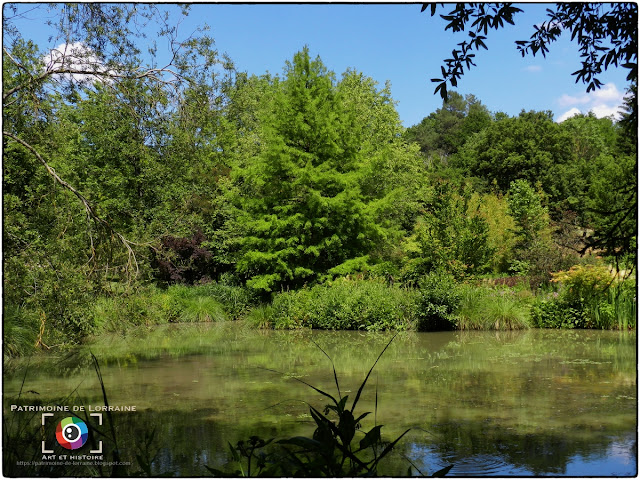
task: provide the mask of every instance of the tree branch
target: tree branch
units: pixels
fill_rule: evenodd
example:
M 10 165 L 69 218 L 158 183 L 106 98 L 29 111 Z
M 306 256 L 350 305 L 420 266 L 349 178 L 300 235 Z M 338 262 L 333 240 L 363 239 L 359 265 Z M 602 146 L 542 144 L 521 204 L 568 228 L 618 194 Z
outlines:
M 80 200 L 83 205 L 88 217 L 95 221 L 116 237 L 121 244 L 126 248 L 128 255 L 128 266 L 135 265 L 136 277 L 139 271 L 138 264 L 133 250 L 131 245 L 138 245 L 130 241 L 117 231 L 105 220 L 98 215 L 93 207 L 85 197 L 66 181 L 62 179 L 33 146 L 11 133 L 3 130 L 3 135 L 10 138 L 24 147 L 32 153 L 43 165 L 47 171 L 57 183 L 74 194 Z
M 164 67 L 160 68 L 152 68 L 132 75 L 120 74 L 115 72 L 95 70 L 62 66 L 58 68 L 47 69 L 46 71 L 36 77 L 33 76 L 27 72 L 30 76 L 29 80 L 18 85 L 3 93 L 3 103 L 12 95 L 28 86 L 42 81 L 49 76 L 58 75 L 81 75 L 92 76 L 100 78 L 117 79 L 128 79 L 126 78 L 143 79 L 148 78 L 162 84 L 174 86 L 175 81 L 164 80 L 159 74 L 164 73 L 169 73 L 175 77 L 178 81 L 187 81 L 189 80 L 170 68 L 170 63 Z M 23 69 L 25 68 L 14 60 L 4 48 L 4 51 L 15 64 Z M 94 64 L 100 67 L 105 67 L 104 65 L 98 64 Z

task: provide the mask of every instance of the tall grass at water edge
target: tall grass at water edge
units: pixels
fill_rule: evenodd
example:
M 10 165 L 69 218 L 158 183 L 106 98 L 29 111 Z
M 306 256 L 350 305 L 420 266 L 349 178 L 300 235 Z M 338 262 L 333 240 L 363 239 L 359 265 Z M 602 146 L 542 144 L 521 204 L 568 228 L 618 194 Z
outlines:
M 213 282 L 209 284 L 195 286 L 177 285 L 170 286 L 165 290 L 154 287 L 141 288 L 135 293 L 97 299 L 93 307 L 93 321 L 97 331 L 122 331 L 131 326 L 150 325 L 178 322 L 217 322 L 236 319 L 246 314 L 254 304 L 254 297 L 247 289 L 237 286 L 222 285 Z
M 636 328 L 637 308 L 637 303 L 636 296 L 630 292 L 617 290 L 614 288 L 608 291 L 602 302 L 597 303 L 588 309 L 587 315 L 590 315 L 595 323 L 595 328 L 626 330 Z
M 498 289 L 466 285 L 461 287 L 461 301 L 456 313 L 456 327 L 461 330 L 510 330 L 525 329 L 531 327 L 529 302 L 527 296 L 517 290 L 501 288 Z
M 19 306 L 5 305 L 3 322 L 4 330 L 4 358 L 21 356 L 30 353 L 38 340 L 38 335 L 41 322 L 37 317 L 35 313 L 22 308 Z
M 249 323 L 258 328 L 302 328 L 368 330 L 443 330 L 450 329 L 507 330 L 530 328 L 530 305 L 533 294 L 527 289 L 495 288 L 457 283 L 440 275 L 431 275 L 415 289 L 387 285 L 383 282 L 372 280 L 344 280 L 291 292 L 284 292 L 276 295 L 271 304 L 255 308 L 248 316 Z

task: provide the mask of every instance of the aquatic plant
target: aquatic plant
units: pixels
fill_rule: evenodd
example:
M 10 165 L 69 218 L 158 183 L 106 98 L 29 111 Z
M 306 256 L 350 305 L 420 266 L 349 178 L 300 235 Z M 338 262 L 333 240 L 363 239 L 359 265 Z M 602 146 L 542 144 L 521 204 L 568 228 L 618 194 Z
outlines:
M 251 310 L 247 316 L 248 323 L 256 328 L 271 328 L 274 317 L 273 308 L 269 305 L 261 305 Z
M 327 353 L 318 344 L 317 346 L 332 364 L 335 383 L 338 395 L 334 396 L 296 377 L 291 377 L 330 400 L 322 412 L 310 404 L 309 411 L 316 427 L 311 437 L 299 436 L 276 441 L 272 438 L 265 440 L 257 436 L 251 436 L 248 441 L 240 440 L 234 445 L 228 444 L 232 460 L 239 468 L 231 473 L 207 466 L 208 470 L 216 476 L 248 476 L 329 477 L 345 477 L 376 476 L 380 463 L 410 430 L 409 428 L 391 442 L 383 442 L 381 435 L 382 425 L 376 425 L 364 433 L 360 422 L 372 412 L 356 413 L 356 407 L 367 382 L 376 365 L 397 334 L 391 339 L 380 353 L 361 384 L 349 409 L 347 406 L 349 395 L 342 396 L 334 363 Z M 444 476 L 454 465 L 450 465 L 434 473 L 433 476 Z M 268 445 L 279 446 L 279 450 L 266 451 Z M 359 442 L 355 439 L 357 433 L 363 435 Z M 407 472 L 411 476 L 411 465 Z M 244 460 L 247 466 L 245 471 L 243 464 Z
M 608 266 L 577 265 L 566 271 L 562 271 L 552 274 L 554 283 L 558 285 L 558 290 L 545 298 L 534 300 L 531 312 L 534 325 L 538 327 L 555 328 L 579 328 L 622 329 L 635 328 L 635 320 L 637 312 L 635 278 L 619 279 Z
M 200 322 L 225 321 L 227 318 L 222 305 L 216 300 L 214 298 L 198 296 L 198 297 L 186 299 L 182 302 L 182 309 L 179 317 L 179 321 L 186 322 Z
M 635 286 L 631 280 L 626 281 L 608 290 L 601 300 L 594 305 L 587 309 L 587 315 L 593 318 L 594 328 L 627 330 L 636 327 L 637 309 L 636 291 Z

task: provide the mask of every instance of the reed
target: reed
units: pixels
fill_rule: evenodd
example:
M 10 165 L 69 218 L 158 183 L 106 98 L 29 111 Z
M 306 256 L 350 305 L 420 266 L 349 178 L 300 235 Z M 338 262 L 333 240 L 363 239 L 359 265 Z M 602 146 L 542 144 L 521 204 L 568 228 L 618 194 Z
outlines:
M 457 328 L 461 330 L 514 330 L 530 328 L 531 326 L 529 309 L 526 298 L 520 298 L 515 290 L 507 289 L 493 289 L 482 287 L 467 286 L 462 289 L 461 303 L 457 311 Z

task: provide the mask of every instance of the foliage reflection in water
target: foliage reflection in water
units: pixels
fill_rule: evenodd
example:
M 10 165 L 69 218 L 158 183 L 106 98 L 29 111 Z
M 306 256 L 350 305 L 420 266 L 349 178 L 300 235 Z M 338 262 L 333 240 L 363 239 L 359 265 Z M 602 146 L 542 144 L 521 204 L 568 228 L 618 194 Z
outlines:
M 450 463 L 456 464 L 448 475 L 635 475 L 637 462 L 636 335 L 628 332 L 535 330 L 514 332 L 454 332 L 420 333 L 401 332 L 380 360 L 361 399 L 362 411 L 375 411 L 375 389 L 378 393 L 377 424 L 384 424 L 383 434 L 389 441 L 411 428 L 385 466 L 389 474 L 406 473 L 406 456 L 422 471 L 432 472 Z M 155 428 L 153 474 L 169 473 L 180 476 L 209 474 L 203 465 L 226 467 L 229 461 L 227 444 L 256 434 L 264 438 L 309 435 L 314 429 L 305 401 L 321 409 L 327 400 L 291 378 L 297 377 L 329 393 L 336 387 L 328 359 L 310 341 L 315 340 L 333 359 L 344 393 L 355 392 L 378 354 L 392 336 L 382 333 L 301 331 L 255 331 L 236 323 L 213 325 L 171 325 L 124 338 L 103 339 L 64 358 L 33 358 L 23 389 L 25 393 L 20 401 L 50 403 L 75 390 L 85 404 L 101 405 L 101 389 L 91 370 L 89 348 L 100 359 L 104 379 L 112 405 L 137 405 L 137 412 L 116 415 L 121 452 L 135 461 L 136 441 Z M 5 372 L 5 409 L 21 388 L 24 364 L 9 365 Z M 362 425 L 366 432 L 374 425 L 374 418 Z

